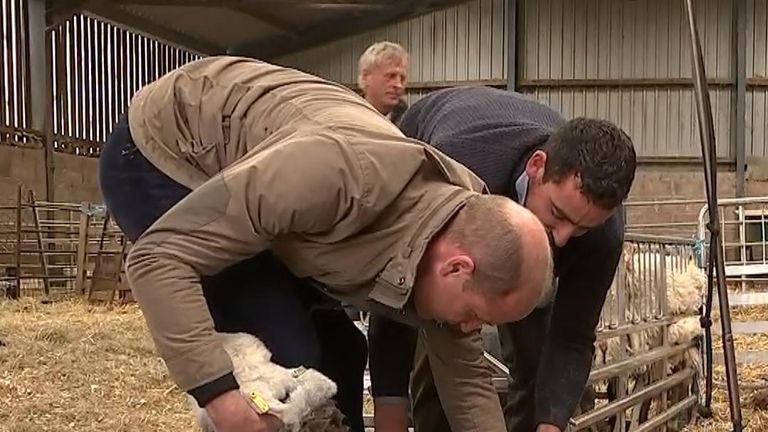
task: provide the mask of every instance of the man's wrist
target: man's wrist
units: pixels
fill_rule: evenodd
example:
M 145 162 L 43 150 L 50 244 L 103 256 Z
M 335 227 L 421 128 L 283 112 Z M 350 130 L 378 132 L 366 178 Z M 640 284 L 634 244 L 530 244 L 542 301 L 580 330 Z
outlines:
M 188 392 L 196 401 L 200 407 L 206 406 L 209 402 L 227 391 L 239 389 L 239 385 L 231 372 L 210 382 L 190 390 Z

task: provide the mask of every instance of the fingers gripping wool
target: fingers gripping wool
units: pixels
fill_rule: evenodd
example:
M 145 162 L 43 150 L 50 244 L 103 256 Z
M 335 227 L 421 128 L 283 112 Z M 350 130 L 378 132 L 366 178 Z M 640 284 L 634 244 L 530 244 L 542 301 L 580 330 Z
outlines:
M 337 389 L 335 383 L 314 369 L 296 368 L 290 369 L 279 366 L 271 361 L 271 353 L 259 339 L 247 333 L 217 333 L 234 366 L 234 374 L 246 399 L 255 394 L 257 399 L 266 403 L 268 407 L 268 413 L 280 418 L 284 425 L 283 432 L 347 432 L 347 428 L 342 425 L 342 416 L 332 399 Z M 195 400 L 189 396 L 189 402 L 204 432 L 216 432 L 205 410 L 198 406 Z

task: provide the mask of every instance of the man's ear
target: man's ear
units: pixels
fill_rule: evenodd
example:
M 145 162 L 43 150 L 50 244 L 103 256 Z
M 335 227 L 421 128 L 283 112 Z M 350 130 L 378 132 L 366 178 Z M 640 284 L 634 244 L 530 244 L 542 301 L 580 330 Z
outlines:
M 456 255 L 447 259 L 440 265 L 439 272 L 441 276 L 458 276 L 465 273 L 469 278 L 473 273 L 475 268 L 474 261 L 468 255 Z
M 363 87 L 359 90 L 365 90 L 368 86 L 368 82 L 370 75 L 370 71 L 365 71 L 360 74 L 360 82 L 362 86 Z
M 529 178 L 538 180 L 542 178 L 544 174 L 547 158 L 547 154 L 542 150 L 536 150 L 528 159 L 526 163 L 526 173 Z

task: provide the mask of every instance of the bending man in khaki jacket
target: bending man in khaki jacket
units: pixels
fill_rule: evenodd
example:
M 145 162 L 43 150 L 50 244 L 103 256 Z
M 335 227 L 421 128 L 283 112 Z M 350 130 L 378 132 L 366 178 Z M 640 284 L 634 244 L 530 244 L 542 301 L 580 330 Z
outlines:
M 259 416 L 238 390 L 229 357 L 213 337 L 213 331 L 248 331 L 265 341 L 278 362 L 316 366 L 316 357 L 291 356 L 292 348 L 317 345 L 323 358 L 323 338 L 307 316 L 331 297 L 421 327 L 442 401 L 451 412 L 453 430 L 487 432 L 504 430 L 502 412 L 483 360 L 478 329 L 481 324 L 516 321 L 529 314 L 552 285 L 552 262 L 548 236 L 540 222 L 528 211 L 507 198 L 485 194 L 485 185 L 469 170 L 430 147 L 402 135 L 397 128 L 354 93 L 341 86 L 301 72 L 244 58 L 214 57 L 190 63 L 140 90 L 105 146 L 100 161 L 100 180 L 105 201 L 120 226 L 135 243 L 127 262 L 127 275 L 157 348 L 175 382 L 205 407 L 218 432 L 270 431 L 278 428 L 273 416 Z

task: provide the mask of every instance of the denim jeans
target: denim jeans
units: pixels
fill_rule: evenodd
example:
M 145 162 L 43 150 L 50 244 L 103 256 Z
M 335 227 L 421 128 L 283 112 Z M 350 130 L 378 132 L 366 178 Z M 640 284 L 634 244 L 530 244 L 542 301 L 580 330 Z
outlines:
M 248 260 L 232 265 L 217 275 L 202 277 L 202 287 L 216 330 L 222 332 L 248 332 L 260 338 L 271 351 L 275 362 L 288 368 L 302 365 L 320 370 L 336 382 L 338 387 L 336 400 L 352 431 L 363 431 L 362 408 L 363 376 L 367 354 L 367 345 L 364 337 L 337 303 L 318 291 L 305 281 L 293 276 L 288 269 L 268 250 Z M 155 221 L 189 193 L 189 189 L 168 177 L 148 161 L 134 145 L 125 113 L 120 119 L 103 147 L 99 163 L 99 181 L 105 204 L 115 221 L 130 241 L 135 242 Z

